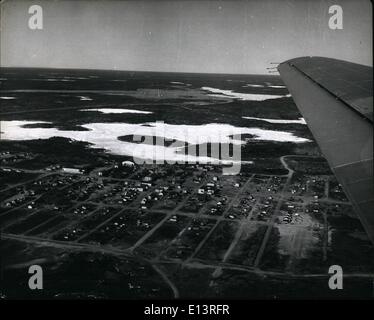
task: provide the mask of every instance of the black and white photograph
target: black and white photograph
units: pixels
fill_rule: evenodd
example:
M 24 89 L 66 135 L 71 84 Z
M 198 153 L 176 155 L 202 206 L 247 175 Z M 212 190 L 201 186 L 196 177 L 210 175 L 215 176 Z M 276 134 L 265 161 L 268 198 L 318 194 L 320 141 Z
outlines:
M 230 315 L 230 300 L 374 300 L 373 95 L 373 38 L 372 3 L 368 0 L 106 0 L 2 0 L 0 6 L 0 300 L 104 300 L 159 301 L 146 304 L 139 316 L 174 318 L 191 315 Z M 167 303 L 188 300 L 201 301 L 198 305 L 168 307 Z M 217 303 L 202 304 L 208 299 L 221 301 Z

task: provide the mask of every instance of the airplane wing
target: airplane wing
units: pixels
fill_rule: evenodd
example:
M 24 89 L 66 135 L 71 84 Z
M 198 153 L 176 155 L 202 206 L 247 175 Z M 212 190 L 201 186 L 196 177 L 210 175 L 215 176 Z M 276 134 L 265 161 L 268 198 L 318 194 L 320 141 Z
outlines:
M 359 217 L 369 237 L 374 245 L 374 213 L 373 170 L 373 69 L 370 67 L 334 59 L 319 57 L 301 57 L 281 63 L 278 67 L 281 76 L 288 88 L 295 102 L 306 121 L 321 150 Z

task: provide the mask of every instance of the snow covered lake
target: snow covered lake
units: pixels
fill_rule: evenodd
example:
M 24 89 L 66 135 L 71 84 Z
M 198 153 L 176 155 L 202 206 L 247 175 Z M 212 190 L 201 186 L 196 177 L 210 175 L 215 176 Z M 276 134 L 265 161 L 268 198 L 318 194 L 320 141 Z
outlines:
M 242 100 L 255 101 L 263 101 L 271 99 L 276 99 L 280 98 L 289 97 L 292 95 L 288 94 L 284 95 L 268 94 L 261 94 L 245 93 L 241 93 L 235 92 L 231 90 L 225 90 L 209 87 L 202 87 L 201 89 L 205 91 L 207 91 L 212 93 L 214 94 L 208 94 L 209 96 L 216 97 L 224 97 Z
M 98 112 L 106 114 L 120 114 L 124 113 L 143 114 L 151 114 L 154 112 L 147 111 L 143 111 L 130 109 L 116 108 L 101 108 L 97 109 L 93 108 L 94 109 L 82 109 L 79 111 L 88 111 L 86 112 L 93 111 Z
M 306 120 L 305 122 L 304 118 L 300 118 L 296 120 L 278 119 L 272 119 L 260 118 L 243 116 L 242 118 L 245 119 L 262 121 L 270 123 L 279 124 L 301 124 L 306 125 Z
M 185 142 L 191 145 L 197 145 L 207 143 L 221 143 L 219 144 L 231 143 L 235 145 L 239 145 L 247 143 L 241 139 L 240 135 L 244 134 L 253 136 L 248 143 L 252 140 L 286 142 L 302 143 L 310 141 L 304 138 L 298 137 L 289 132 L 281 131 L 269 130 L 258 128 L 237 127 L 227 124 L 221 124 L 213 123 L 201 125 L 181 125 L 169 124 L 161 122 L 153 122 L 136 124 L 124 123 L 93 123 L 81 125 L 88 131 L 60 130 L 53 128 L 39 128 L 35 127 L 36 124 L 45 124 L 49 122 L 33 121 L 15 121 L 1 121 L 2 139 L 11 140 L 23 140 L 46 139 L 53 137 L 63 137 L 74 140 L 87 142 L 91 144 L 93 148 L 101 148 L 112 154 L 132 156 L 136 158 L 169 161 L 189 161 L 210 162 L 214 163 L 220 160 L 208 157 L 201 157 L 190 155 L 185 155 L 180 153 L 183 147 L 177 146 L 151 145 L 153 144 L 140 143 L 140 137 L 160 137 L 170 141 L 175 140 Z M 120 141 L 118 138 L 122 136 L 138 136 L 137 141 Z M 35 125 L 32 127 L 25 127 L 25 125 Z

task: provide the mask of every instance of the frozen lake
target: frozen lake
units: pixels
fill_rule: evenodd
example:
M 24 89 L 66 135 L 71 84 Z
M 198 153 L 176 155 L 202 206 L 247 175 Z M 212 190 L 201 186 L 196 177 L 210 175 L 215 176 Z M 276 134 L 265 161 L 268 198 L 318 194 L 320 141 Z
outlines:
M 180 153 L 183 148 L 172 144 L 169 146 L 140 143 L 140 137 L 158 137 L 170 141 L 176 140 L 180 142 L 185 142 L 191 145 L 197 145 L 207 143 L 231 144 L 238 145 L 248 143 L 252 140 L 263 141 L 289 142 L 300 143 L 309 142 L 309 140 L 304 138 L 298 137 L 289 132 L 283 131 L 269 130 L 258 128 L 235 127 L 234 125 L 213 123 L 202 125 L 181 125 L 169 124 L 161 122 L 153 122 L 136 124 L 124 123 L 91 123 L 82 125 L 87 131 L 62 130 L 50 128 L 24 127 L 27 125 L 45 124 L 49 122 L 33 121 L 15 121 L 1 121 L 2 139 L 13 140 L 23 140 L 46 139 L 53 137 L 63 137 L 74 140 L 87 142 L 91 144 L 93 148 L 101 148 L 113 154 L 132 156 L 136 158 L 170 161 L 187 161 L 211 162 L 216 163 L 220 160 L 215 158 L 187 155 Z M 122 136 L 134 136 L 138 136 L 138 141 L 120 141 L 118 138 Z M 246 142 L 241 139 L 243 134 L 253 136 Z

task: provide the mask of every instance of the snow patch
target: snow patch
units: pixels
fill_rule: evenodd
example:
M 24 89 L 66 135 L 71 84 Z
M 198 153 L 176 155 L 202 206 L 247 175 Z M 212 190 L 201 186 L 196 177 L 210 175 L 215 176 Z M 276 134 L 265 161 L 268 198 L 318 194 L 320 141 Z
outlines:
M 209 96 L 220 97 L 224 97 L 242 100 L 251 101 L 264 101 L 266 100 L 282 98 L 291 96 L 290 94 L 284 95 L 262 94 L 258 94 L 240 93 L 234 92 L 231 90 L 224 90 L 215 88 L 207 87 L 202 87 L 201 89 L 205 91 L 208 91 L 214 93 L 218 93 L 216 94 L 209 94 Z
M 241 118 L 252 120 L 257 120 L 271 123 L 278 124 L 292 124 L 294 123 L 306 125 L 306 122 L 304 118 L 300 118 L 296 120 L 292 120 L 276 119 L 270 119 L 251 117 L 244 116 Z

